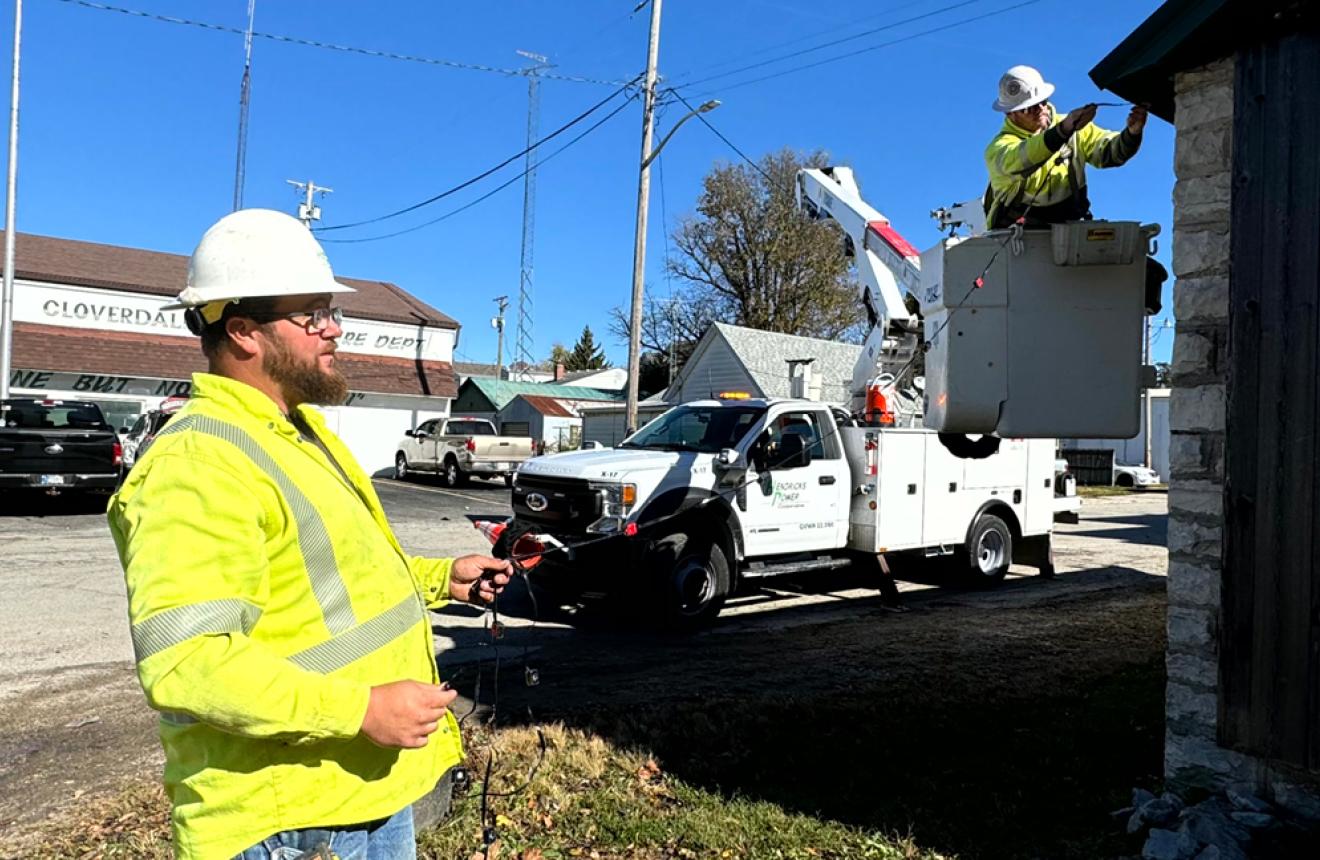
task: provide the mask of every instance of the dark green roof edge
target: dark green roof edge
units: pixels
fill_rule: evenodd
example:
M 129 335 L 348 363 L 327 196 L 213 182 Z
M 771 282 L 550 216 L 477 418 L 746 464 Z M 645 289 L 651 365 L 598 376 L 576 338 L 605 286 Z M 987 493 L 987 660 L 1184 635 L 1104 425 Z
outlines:
M 1216 49 L 1205 43 L 1209 24 L 1229 6 L 1231 0 L 1167 0 L 1090 71 L 1090 78 L 1100 88 L 1114 92 L 1130 102 L 1149 104 L 1153 113 L 1169 122 L 1174 120 L 1173 77 L 1178 71 L 1214 60 L 1227 53 L 1196 59 L 1181 59 L 1180 55 L 1214 53 Z M 1188 46 L 1197 46 L 1196 52 L 1188 52 Z
M 1311 0 L 1167 0 L 1090 71 L 1090 77 L 1099 88 L 1111 91 L 1130 102 L 1149 104 L 1154 114 L 1170 122 L 1174 120 L 1174 78 L 1177 73 L 1232 55 L 1239 49 L 1268 37 L 1294 32 L 1315 22 L 1317 5 Z

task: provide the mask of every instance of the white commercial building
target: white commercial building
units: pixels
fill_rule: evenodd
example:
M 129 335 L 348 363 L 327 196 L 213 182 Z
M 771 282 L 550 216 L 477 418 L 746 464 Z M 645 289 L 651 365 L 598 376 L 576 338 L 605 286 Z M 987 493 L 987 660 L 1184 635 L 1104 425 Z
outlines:
M 1166 482 L 1170 476 L 1170 430 L 1169 419 L 1170 389 L 1149 389 L 1150 405 L 1150 420 L 1153 431 L 1151 438 L 1151 466 Z M 1064 449 L 1110 449 L 1115 451 L 1115 464 L 1144 465 L 1146 444 L 1145 439 L 1145 412 L 1143 408 L 1142 417 L 1142 427 L 1137 435 L 1129 439 L 1076 439 L 1060 440 Z
M 168 396 L 189 394 L 191 373 L 207 368 L 198 339 L 187 331 L 180 311 L 161 310 L 183 288 L 188 260 L 184 256 L 19 233 L 16 240 L 12 396 L 91 400 L 99 403 L 114 427 L 124 427 Z M 345 405 L 322 408 L 330 427 L 342 438 L 369 473 L 390 470 L 399 437 L 422 420 L 446 415 L 457 388 L 451 360 L 460 324 L 391 283 L 347 278 L 336 278 L 358 291 L 334 297 L 345 312 L 344 335 L 340 338 L 337 365 L 348 380 L 351 392 Z

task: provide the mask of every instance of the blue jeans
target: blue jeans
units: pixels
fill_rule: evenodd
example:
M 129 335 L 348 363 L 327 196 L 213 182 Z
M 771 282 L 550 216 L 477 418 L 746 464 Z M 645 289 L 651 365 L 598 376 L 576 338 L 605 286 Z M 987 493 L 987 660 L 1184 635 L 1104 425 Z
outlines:
M 238 855 L 234 860 L 296 860 L 305 856 L 328 858 L 327 854 L 315 855 L 317 848 L 327 847 L 336 860 L 416 860 L 416 848 L 412 807 L 408 806 L 388 819 L 368 824 L 286 831 L 267 838 Z

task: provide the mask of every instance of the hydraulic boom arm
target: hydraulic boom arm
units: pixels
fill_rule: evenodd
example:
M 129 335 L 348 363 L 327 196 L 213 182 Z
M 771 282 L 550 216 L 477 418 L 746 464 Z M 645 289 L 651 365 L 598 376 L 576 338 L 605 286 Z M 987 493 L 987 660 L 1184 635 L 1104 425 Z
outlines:
M 797 205 L 816 218 L 832 218 L 847 236 L 861 283 L 862 299 L 870 327 L 850 385 L 854 412 L 865 408 L 866 389 L 879 377 L 888 373 L 894 383 L 917 348 L 916 324 L 904 301 L 905 293 L 917 294 L 920 274 L 918 252 L 892 228 L 888 219 L 862 199 L 851 169 L 846 167 L 801 170 L 797 176 Z

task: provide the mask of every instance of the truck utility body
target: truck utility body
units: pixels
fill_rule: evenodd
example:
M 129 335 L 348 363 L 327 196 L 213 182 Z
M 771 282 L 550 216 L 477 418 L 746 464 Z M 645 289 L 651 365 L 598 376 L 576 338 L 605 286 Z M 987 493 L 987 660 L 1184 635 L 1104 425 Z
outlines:
M 117 435 L 106 421 L 99 407 L 91 402 L 59 400 L 8 399 L 0 402 L 0 489 L 37 489 L 53 495 L 64 492 L 112 492 L 119 481 L 122 449 Z
M 851 426 L 846 411 L 816 401 L 731 399 L 691 402 L 667 411 L 615 449 L 554 455 L 526 462 L 514 477 L 512 537 L 539 533 L 573 550 L 548 553 L 532 571 L 533 580 L 562 600 L 647 589 L 674 622 L 690 626 L 711 621 L 742 580 L 876 561 L 877 554 L 906 551 L 959 556 L 971 580 L 989 584 L 1003 578 L 1015 554 L 1033 553 L 1046 566 L 1054 512 L 1076 505 L 1073 498 L 1054 496 L 1054 443 L 1047 440 L 1009 440 L 990 458 L 963 461 L 948 453 L 931 430 Z
M 395 460 L 396 479 L 406 479 L 410 472 L 437 472 L 449 486 L 462 486 L 471 477 L 503 479 L 508 483 L 521 462 L 532 455 L 532 441 L 530 437 L 501 437 L 491 421 L 478 418 L 447 418 L 425 421 L 414 430 L 407 430 L 399 445 Z

